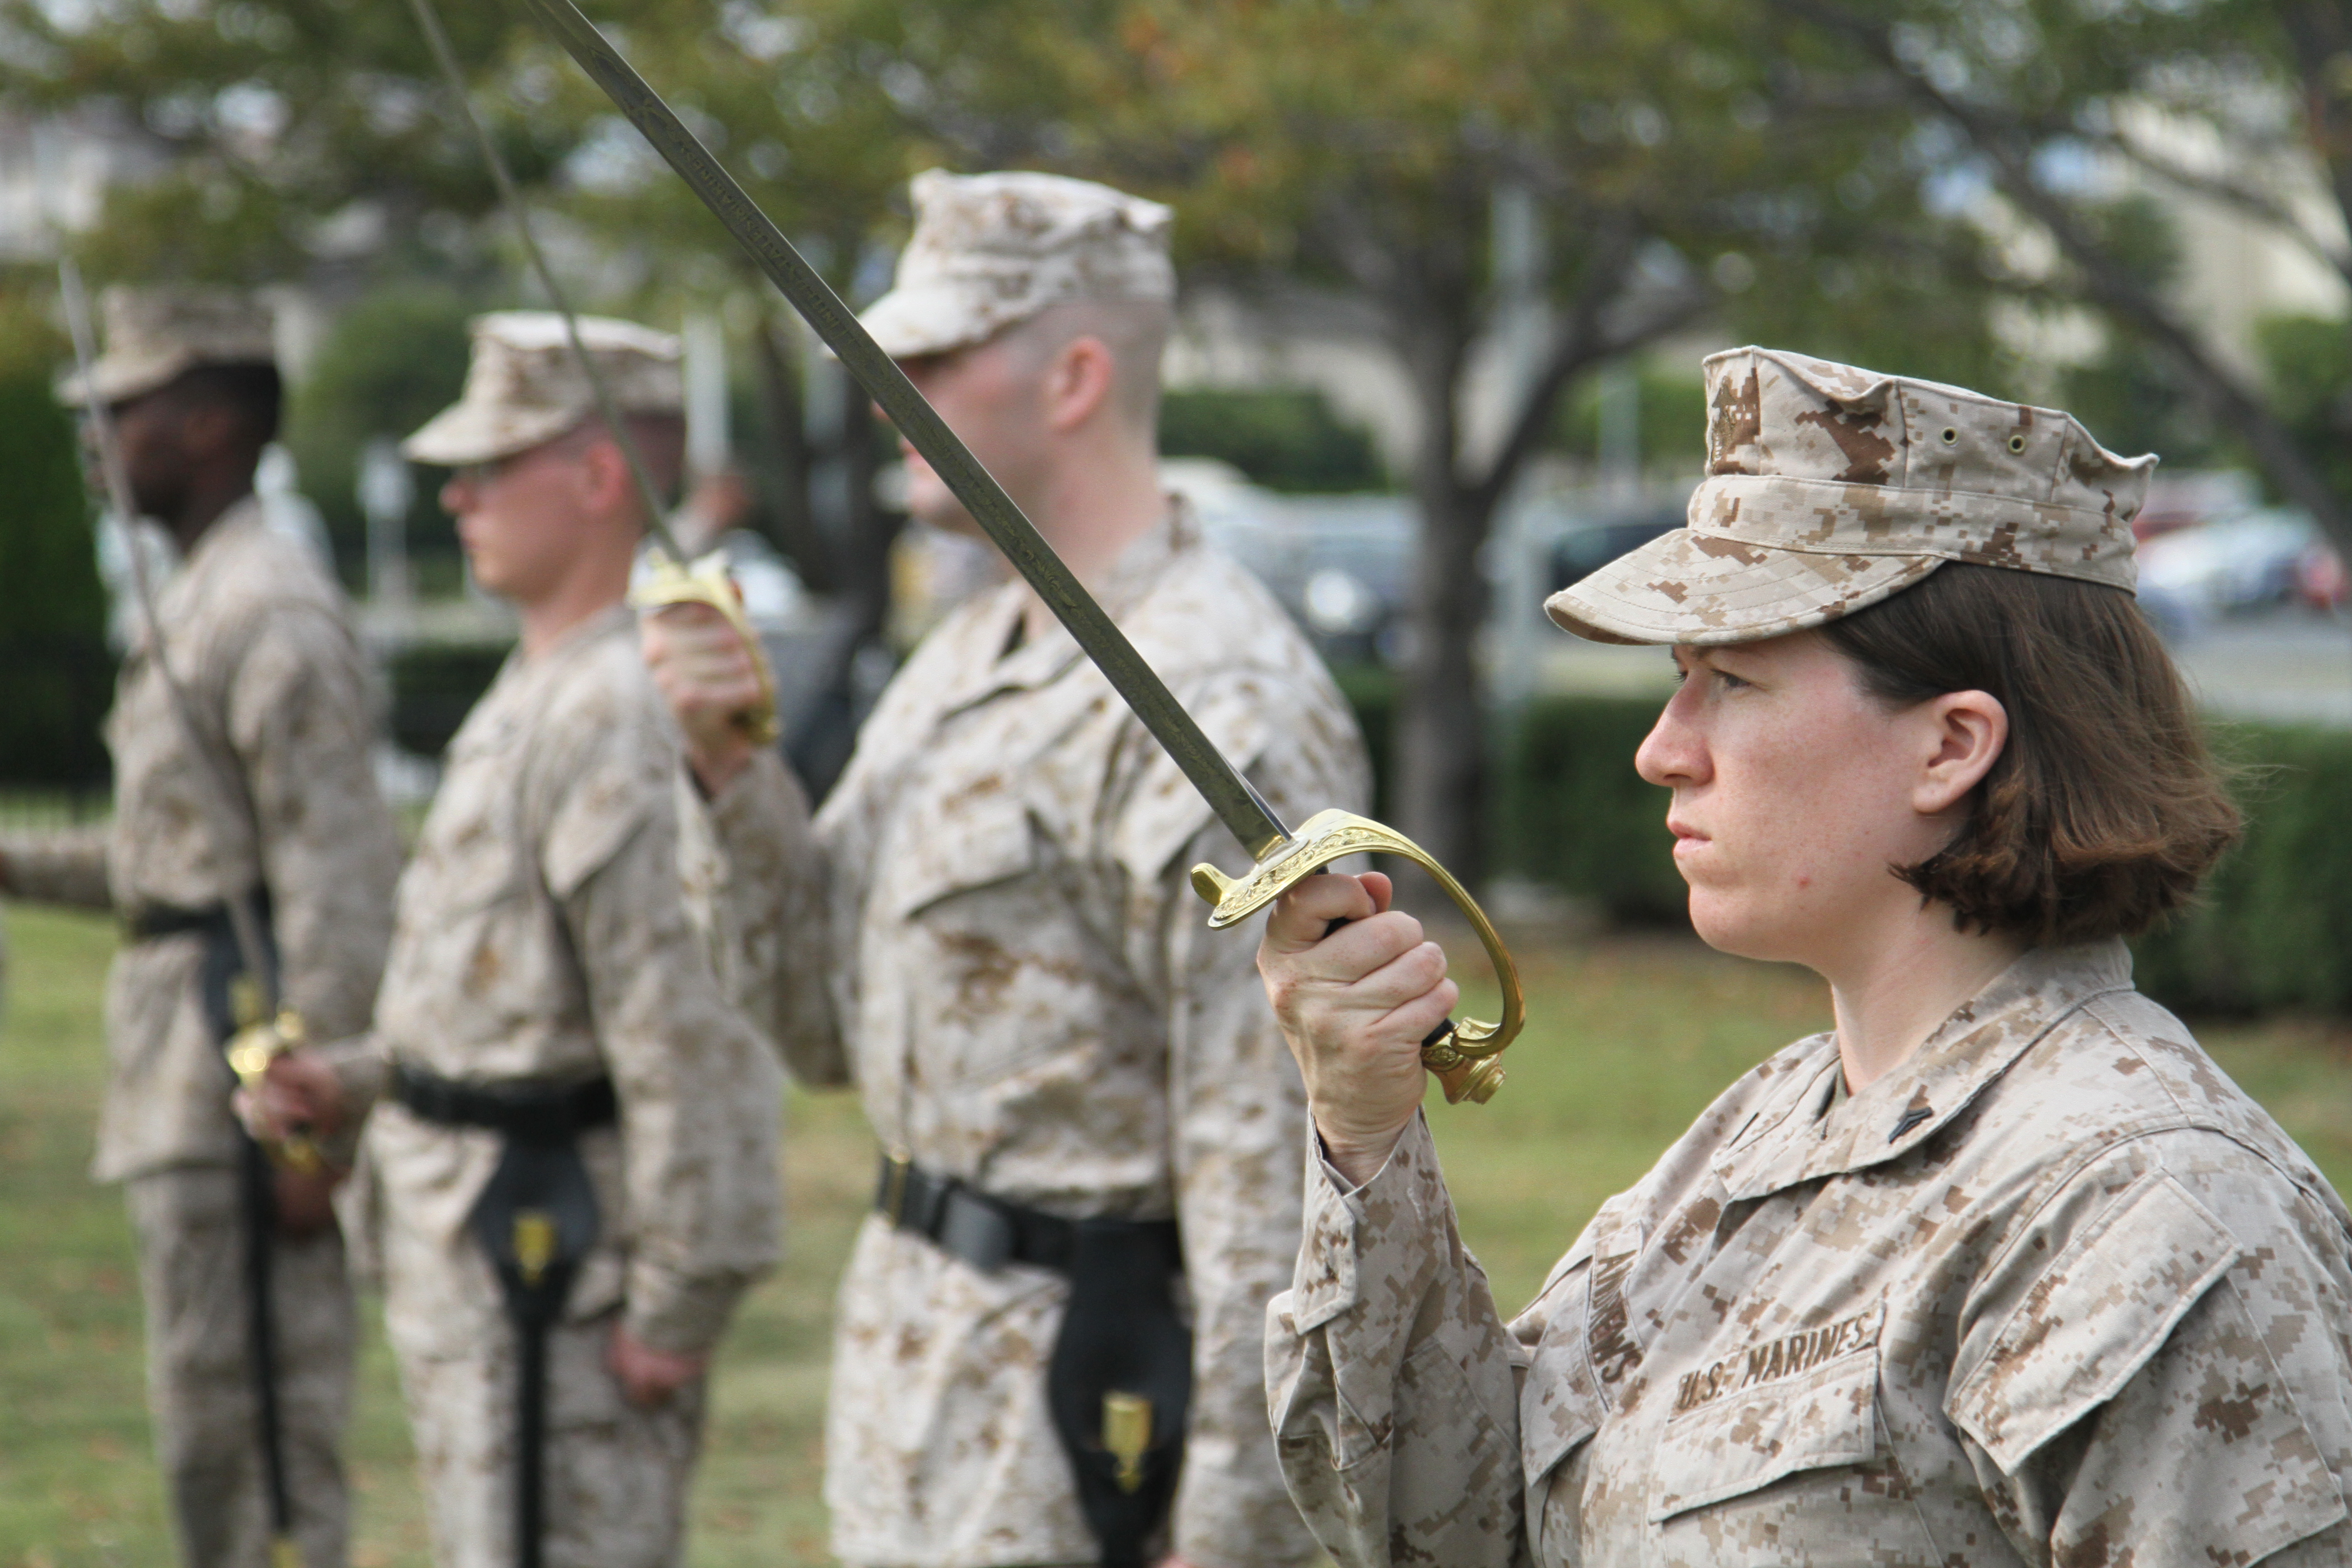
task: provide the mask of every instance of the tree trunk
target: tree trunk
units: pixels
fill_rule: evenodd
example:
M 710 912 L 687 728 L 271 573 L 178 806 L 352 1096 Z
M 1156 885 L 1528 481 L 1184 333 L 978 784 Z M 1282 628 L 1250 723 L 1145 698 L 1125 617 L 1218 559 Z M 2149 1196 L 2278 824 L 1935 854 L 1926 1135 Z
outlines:
M 887 433 L 861 395 L 854 395 L 846 406 L 836 454 L 845 471 L 845 504 L 835 551 L 835 614 L 829 633 L 811 657 L 820 665 L 819 698 L 810 714 L 785 741 L 786 752 L 813 800 L 821 802 L 845 766 L 874 692 L 859 689 L 860 654 L 882 646 L 891 602 L 890 551 L 905 517 L 880 505 L 875 495 L 877 476 L 887 452 Z
M 762 400 L 770 431 L 770 453 L 775 484 L 774 542 L 792 561 L 810 591 L 822 595 L 835 592 L 840 574 L 837 553 L 816 522 L 811 499 L 812 456 L 807 437 L 800 364 L 793 350 L 790 324 L 763 312 L 755 337 Z
M 1396 826 L 1468 886 L 1475 888 L 1483 877 L 1486 740 L 1476 652 L 1488 599 L 1478 560 L 1494 516 L 1491 499 L 1463 485 L 1457 471 L 1456 382 L 1467 345 L 1448 336 L 1407 354 L 1423 417 L 1413 488 L 1422 515 L 1409 601 L 1411 637 L 1393 732 L 1391 767 Z M 1410 903 L 1433 909 L 1438 894 L 1417 885 L 1404 890 Z

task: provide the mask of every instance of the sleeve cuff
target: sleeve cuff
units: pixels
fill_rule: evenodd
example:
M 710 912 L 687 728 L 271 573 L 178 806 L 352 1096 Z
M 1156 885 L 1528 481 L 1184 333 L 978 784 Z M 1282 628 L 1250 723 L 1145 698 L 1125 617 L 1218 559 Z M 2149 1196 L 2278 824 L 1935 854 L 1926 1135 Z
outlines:
M 345 1101 L 347 1123 L 355 1126 L 383 1096 L 388 1085 L 391 1063 L 383 1039 L 372 1033 L 327 1043 L 314 1048 L 335 1076 Z
M 30 901 L 103 910 L 111 907 L 104 836 L 95 829 L 22 837 L 0 845 L 0 869 L 5 869 L 5 892 Z
M 1417 1112 L 1380 1170 L 1366 1184 L 1351 1189 L 1324 1155 L 1319 1135 L 1309 1128 L 1301 1247 L 1292 1286 L 1290 1310 L 1296 1332 L 1309 1333 L 1359 1304 L 1359 1278 L 1402 1279 L 1428 1271 L 1449 1202 L 1426 1117 Z
M 752 1281 L 747 1276 L 730 1275 L 690 1279 L 639 1258 L 631 1264 L 626 1285 L 624 1326 L 630 1336 L 642 1344 L 674 1355 L 707 1354 L 722 1336 L 736 1306 Z

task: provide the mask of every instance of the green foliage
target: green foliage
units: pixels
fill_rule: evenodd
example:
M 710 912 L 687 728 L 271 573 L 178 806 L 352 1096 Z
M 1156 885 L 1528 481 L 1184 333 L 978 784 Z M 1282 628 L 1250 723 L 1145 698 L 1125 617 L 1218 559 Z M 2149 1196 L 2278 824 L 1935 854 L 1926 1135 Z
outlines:
M 1202 389 L 1169 393 L 1163 399 L 1159 426 L 1160 449 L 1165 456 L 1213 458 L 1230 463 L 1256 483 L 1276 490 L 1295 492 L 1350 492 L 1387 489 L 1387 479 L 1368 430 L 1340 420 L 1321 393 L 1311 389 L 1243 390 Z
M 2233 451 L 2226 437 L 2216 431 L 2207 413 L 2168 364 L 2154 351 L 2133 338 L 2118 336 L 2093 362 L 2070 368 L 2062 380 L 2060 400 L 2105 447 L 2126 455 L 2159 452 L 2168 467 L 2192 468 L 2229 460 Z
M 68 352 L 28 287 L 0 290 L 0 473 L 7 477 L 0 490 L 0 781 L 90 789 L 103 780 L 107 765 L 98 729 L 110 698 L 113 662 L 104 640 L 106 603 L 97 567 L 73 423 L 54 399 L 49 383 Z
M 1672 837 L 1664 826 L 1666 793 L 1641 780 L 1632 764 L 1634 753 L 1658 718 L 1655 700 L 1563 696 L 1538 699 L 1528 705 L 1508 746 L 1496 793 L 1496 868 L 1597 902 L 1618 919 L 1644 923 L 1685 924 L 1686 889 L 1673 862 Z
M 284 439 L 297 462 L 304 492 L 318 505 L 347 578 L 356 580 L 365 552 L 365 521 L 355 495 L 360 454 L 370 438 L 404 437 L 457 397 L 464 380 L 468 350 L 465 324 L 474 307 L 465 293 L 446 285 L 410 283 L 387 286 L 364 296 L 341 314 L 291 401 Z M 454 526 L 437 504 L 430 482 L 419 482 L 409 511 L 408 534 L 412 552 L 455 557 L 457 548 Z
M 1685 474 L 1699 471 L 1705 464 L 1706 419 L 1705 388 L 1693 364 L 1668 368 L 1643 363 L 1637 374 L 1639 460 L 1643 470 Z M 1591 462 L 1600 459 L 1601 403 L 1610 387 L 1605 379 L 1588 377 L 1557 412 L 1557 447 L 1565 453 Z
M 2249 817 L 2245 838 L 2214 873 L 2199 904 L 2177 922 L 2137 944 L 2138 980 L 2143 988 L 2172 1006 L 2198 1012 L 2289 1009 L 2343 1014 L 2352 1011 L 2352 733 L 2246 723 L 2222 731 L 2222 748 L 2247 768 L 2241 797 Z
M 2256 342 L 2277 412 L 2307 458 L 2322 471 L 2336 494 L 2352 498 L 2352 325 L 2339 319 L 2291 315 L 2266 318 L 2256 325 Z

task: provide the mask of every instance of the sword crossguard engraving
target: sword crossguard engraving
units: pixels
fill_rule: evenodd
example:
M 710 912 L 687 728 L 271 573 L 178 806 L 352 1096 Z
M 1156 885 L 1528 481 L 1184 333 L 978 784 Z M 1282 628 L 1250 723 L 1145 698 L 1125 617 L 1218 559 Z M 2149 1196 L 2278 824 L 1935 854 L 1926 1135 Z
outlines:
M 757 707 L 736 716 L 736 722 L 754 746 L 773 745 L 780 734 L 775 676 L 761 642 L 751 622 L 730 575 L 723 554 L 715 552 L 685 567 L 658 548 L 648 556 L 648 574 L 628 595 L 633 606 L 646 610 L 688 603 L 706 605 L 718 611 L 740 637 L 754 666 L 761 694 Z
M 1440 1078 L 1449 1103 L 1486 1103 L 1505 1079 L 1498 1058 L 1524 1025 L 1524 997 L 1515 963 L 1491 921 L 1467 890 L 1429 854 L 1401 833 L 1382 824 L 1335 807 L 1311 816 L 1291 838 L 1269 850 L 1244 878 L 1233 879 L 1207 862 L 1194 867 L 1191 874 L 1195 891 L 1214 908 L 1208 922 L 1213 929 L 1224 929 L 1257 911 L 1292 887 L 1347 855 L 1366 852 L 1390 854 L 1411 861 L 1429 873 L 1469 921 L 1486 950 L 1503 995 L 1503 1017 L 1494 1024 L 1468 1018 L 1445 1023 L 1422 1047 L 1423 1064 Z

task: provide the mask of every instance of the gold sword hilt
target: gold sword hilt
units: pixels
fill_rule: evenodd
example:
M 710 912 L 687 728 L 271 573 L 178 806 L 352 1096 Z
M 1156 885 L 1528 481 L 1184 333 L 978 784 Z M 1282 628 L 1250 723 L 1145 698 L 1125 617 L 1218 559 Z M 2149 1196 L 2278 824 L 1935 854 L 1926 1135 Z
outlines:
M 1431 875 L 1469 921 L 1486 950 L 1503 996 L 1503 1016 L 1497 1023 L 1449 1019 L 1422 1046 L 1422 1063 L 1440 1079 L 1449 1103 L 1486 1103 L 1505 1079 L 1498 1058 L 1524 1025 L 1524 996 L 1515 964 L 1495 927 L 1469 892 L 1437 861 L 1406 837 L 1381 823 L 1334 807 L 1311 816 L 1289 839 L 1273 847 L 1244 878 L 1233 879 L 1207 862 L 1194 867 L 1191 874 L 1195 892 L 1214 907 L 1208 924 L 1220 930 L 1248 917 L 1297 883 L 1347 855 L 1366 852 L 1394 855 L 1420 866 Z
M 761 694 L 757 706 L 736 716 L 736 721 L 754 746 L 773 745 L 780 734 L 775 676 L 762 643 L 751 624 L 721 553 L 714 551 L 687 567 L 660 549 L 650 553 L 646 577 L 629 594 L 629 603 L 641 610 L 686 604 L 706 605 L 719 612 L 741 638 L 752 661 Z
M 239 975 L 232 987 L 232 1010 L 238 1026 L 224 1054 L 244 1090 L 258 1097 L 269 1065 L 278 1057 L 307 1043 L 307 1029 L 299 1014 L 290 1007 L 282 1007 L 271 1017 L 263 1015 L 260 988 L 248 975 Z M 274 1161 L 305 1175 L 325 1168 L 325 1158 L 316 1141 L 306 1131 L 295 1130 L 265 1146 Z

